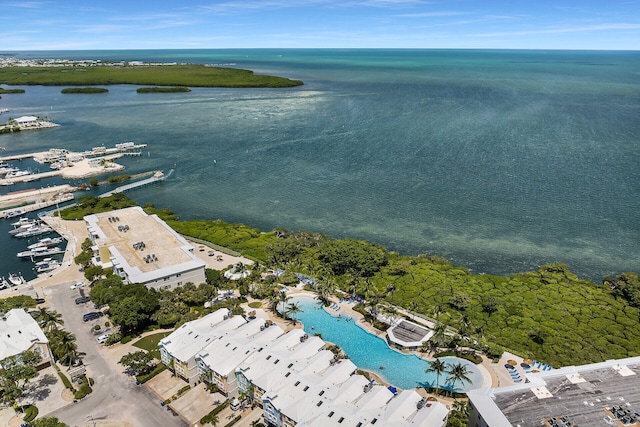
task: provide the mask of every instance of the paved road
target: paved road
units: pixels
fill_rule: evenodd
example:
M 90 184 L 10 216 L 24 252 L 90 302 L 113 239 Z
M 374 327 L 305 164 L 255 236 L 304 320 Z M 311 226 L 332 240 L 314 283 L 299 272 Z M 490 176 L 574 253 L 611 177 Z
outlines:
M 168 426 L 184 427 L 188 425 L 182 419 L 161 407 L 159 399 L 144 386 L 136 386 L 134 380 L 122 373 L 120 368 L 108 362 L 102 355 L 91 329 L 93 325 L 101 320 L 86 322 L 82 321 L 82 314 L 93 310 L 92 303 L 76 305 L 74 299 L 81 295 L 78 290 L 70 290 L 70 286 L 74 282 L 65 282 L 46 288 L 50 308 L 62 314 L 64 322 L 64 328 L 76 335 L 79 351 L 85 352 L 84 361 L 89 375 L 95 379 L 92 393 L 79 402 L 71 404 L 59 410 L 49 414 L 72 426 L 92 426 L 91 418 L 96 421 L 107 420 L 117 423 L 113 425 L 125 425 L 145 427 Z

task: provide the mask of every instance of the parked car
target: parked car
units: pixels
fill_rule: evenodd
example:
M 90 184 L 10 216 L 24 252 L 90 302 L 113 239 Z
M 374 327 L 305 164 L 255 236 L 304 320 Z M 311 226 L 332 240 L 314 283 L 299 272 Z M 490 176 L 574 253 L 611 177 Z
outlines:
M 85 322 L 96 319 L 103 316 L 103 313 L 99 312 L 90 312 L 83 315 L 83 321 Z
M 82 304 L 90 301 L 90 298 L 87 296 L 83 296 L 75 299 L 75 303 L 78 304 Z
M 81 288 L 85 286 L 85 283 L 83 282 L 78 282 L 70 286 L 70 289 L 73 290 Z
M 96 341 L 100 344 L 102 344 L 106 342 L 111 335 L 110 333 L 106 333 L 96 338 Z
M 41 304 L 45 303 L 45 299 L 43 298 L 36 298 L 35 300 L 37 304 Z

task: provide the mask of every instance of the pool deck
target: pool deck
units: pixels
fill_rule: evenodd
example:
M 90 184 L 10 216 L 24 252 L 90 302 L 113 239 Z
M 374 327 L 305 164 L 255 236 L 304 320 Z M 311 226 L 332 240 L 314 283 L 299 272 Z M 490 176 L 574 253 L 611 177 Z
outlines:
M 503 365 L 510 359 L 517 360 L 518 364 L 522 362 L 522 358 L 506 352 L 498 363 L 494 363 L 489 359 L 482 355 L 483 363 L 476 365 L 482 377 L 482 385 L 478 388 L 488 388 L 513 385 L 515 384 L 506 370 Z M 336 304 L 340 307 L 340 310 L 335 310 L 329 307 L 324 307 L 325 311 L 334 316 L 337 316 L 343 313 L 355 319 L 359 325 L 369 332 L 377 336 L 386 341 L 386 332 L 375 329 L 372 325 L 364 320 L 364 315 L 352 309 L 354 304 L 347 301 L 341 301 L 335 297 L 330 299 L 331 305 Z M 286 322 L 281 318 L 275 316 L 272 312 L 268 311 L 259 310 L 261 315 L 267 317 L 279 325 L 286 331 L 296 328 L 302 328 L 302 324 L 298 323 L 294 326 L 291 322 Z M 305 290 L 301 286 L 295 288 L 290 286 L 287 290 L 287 295 L 292 297 L 303 296 L 311 298 L 315 298 L 316 294 Z M 416 391 L 422 395 L 435 397 L 442 403 L 449 405 L 453 404 L 454 399 L 427 393 L 423 388 L 417 388 Z M 402 351 L 395 349 L 395 350 L 405 354 L 414 354 L 426 360 L 432 359 L 429 353 L 425 353 L 406 349 Z M 387 383 L 374 372 L 368 371 L 379 383 L 385 384 Z M 247 307 L 244 308 L 250 311 L 253 309 Z

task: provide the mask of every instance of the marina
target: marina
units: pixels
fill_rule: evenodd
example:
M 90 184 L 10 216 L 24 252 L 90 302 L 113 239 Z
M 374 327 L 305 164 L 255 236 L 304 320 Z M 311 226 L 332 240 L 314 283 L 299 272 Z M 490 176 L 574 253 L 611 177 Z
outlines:
M 45 208 L 74 200 L 74 195 L 71 193 L 59 193 L 25 205 L 20 205 L 19 208 L 13 208 L 0 210 L 0 218 L 10 218 L 22 215 L 30 212 L 39 211 Z M 0 196 L 0 201 L 3 196 Z M 38 191 L 37 189 L 32 191 Z

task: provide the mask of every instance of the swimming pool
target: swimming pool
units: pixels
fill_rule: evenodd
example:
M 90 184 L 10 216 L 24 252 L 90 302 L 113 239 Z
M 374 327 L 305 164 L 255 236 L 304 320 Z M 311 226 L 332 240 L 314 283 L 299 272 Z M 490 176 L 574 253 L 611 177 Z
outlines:
M 356 320 L 342 313 L 339 318 L 328 313 L 313 299 L 309 297 L 294 297 L 290 302 L 298 302 L 303 311 L 294 316 L 303 323 L 305 331 L 310 335 L 320 333 L 324 340 L 339 345 L 357 367 L 374 372 L 387 382 L 402 389 L 409 389 L 436 385 L 436 374 L 424 372 L 429 366 L 425 360 L 415 355 L 403 354 L 390 348 L 384 340 L 368 332 L 357 324 Z M 471 384 L 467 383 L 462 386 L 458 381 L 455 385 L 454 391 L 467 391 L 474 388 L 478 388 L 482 383 L 482 375 L 476 366 L 467 360 L 454 357 L 441 358 L 447 364 L 460 362 L 465 365 L 470 373 Z M 451 389 L 450 384 L 445 384 L 446 374 L 441 374 L 440 379 L 440 388 Z

